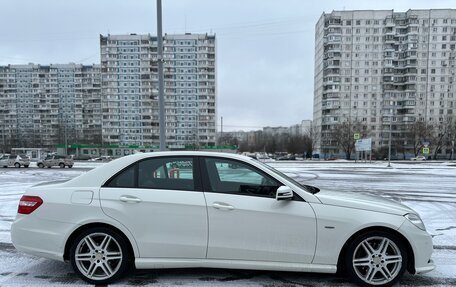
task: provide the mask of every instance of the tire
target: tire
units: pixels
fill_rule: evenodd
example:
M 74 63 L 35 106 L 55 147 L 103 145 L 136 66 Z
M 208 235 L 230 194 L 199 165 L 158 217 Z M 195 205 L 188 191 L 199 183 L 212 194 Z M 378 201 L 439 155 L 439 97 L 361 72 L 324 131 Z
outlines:
M 14 166 L 16 168 L 20 168 L 21 164 L 20 166 L 20 163 L 15 163 Z
M 123 236 L 112 230 L 104 227 L 95 227 L 84 231 L 75 239 L 70 250 L 70 259 L 72 267 L 79 277 L 90 284 L 99 285 L 107 285 L 119 279 L 125 272 L 130 264 L 131 260 L 130 250 L 126 241 Z M 108 259 L 107 254 L 112 258 Z
M 59 163 L 59 167 L 61 168 L 65 168 L 65 164 L 63 163 Z
M 72 168 L 74 166 L 72 165 L 68 165 L 68 168 Z
M 51 166 L 47 166 L 47 168 L 51 168 Z
M 407 263 L 407 252 L 403 241 L 395 235 L 382 231 L 371 231 L 360 235 L 351 242 L 348 246 L 344 261 L 346 270 L 352 281 L 361 286 L 368 286 L 385 287 L 394 285 L 402 276 L 406 269 Z
M 40 168 L 44 168 L 44 165 L 42 163 L 38 163 L 38 167 Z
M 24 165 L 25 168 L 28 168 L 30 166 L 28 165 Z

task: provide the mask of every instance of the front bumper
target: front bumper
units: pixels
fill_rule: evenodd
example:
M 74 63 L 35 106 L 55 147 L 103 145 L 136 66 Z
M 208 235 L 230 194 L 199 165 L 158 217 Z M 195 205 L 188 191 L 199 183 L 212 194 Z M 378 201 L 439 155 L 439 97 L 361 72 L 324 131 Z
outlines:
M 431 258 L 433 251 L 433 247 L 432 238 L 430 234 L 420 229 L 414 225 L 408 220 L 405 220 L 399 229 L 399 231 L 406 237 L 410 244 L 412 248 L 414 255 L 414 269 L 412 273 L 417 274 L 425 273 L 434 270 L 436 266 Z

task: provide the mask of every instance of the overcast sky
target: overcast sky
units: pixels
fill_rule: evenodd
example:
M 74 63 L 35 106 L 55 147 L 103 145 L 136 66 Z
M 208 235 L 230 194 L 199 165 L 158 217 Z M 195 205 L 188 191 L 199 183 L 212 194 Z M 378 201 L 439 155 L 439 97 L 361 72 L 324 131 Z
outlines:
M 321 14 L 332 10 L 391 9 L 402 12 L 409 9 L 454 8 L 455 1 L 419 0 L 409 1 L 393 0 L 373 1 L 369 0 L 357 1 L 251 0 L 163 0 L 163 33 L 215 33 L 217 37 L 218 115 L 224 118 L 224 130 L 246 130 L 259 129 L 264 126 L 292 125 L 306 119 L 312 119 L 314 50 L 314 26 Z M 73 62 L 86 64 L 99 63 L 99 34 L 151 33 L 156 35 L 156 0 L 0 0 L 1 21 L 0 28 L 0 65 L 32 63 L 44 64 Z

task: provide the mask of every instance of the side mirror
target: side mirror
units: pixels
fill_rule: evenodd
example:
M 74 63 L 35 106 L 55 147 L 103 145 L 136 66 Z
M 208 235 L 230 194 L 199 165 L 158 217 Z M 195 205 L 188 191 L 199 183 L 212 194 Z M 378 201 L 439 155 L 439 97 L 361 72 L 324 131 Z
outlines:
M 281 200 L 290 200 L 293 198 L 294 194 L 293 195 L 293 190 L 287 186 L 281 186 L 277 189 L 276 196 L 276 200 L 280 201 Z

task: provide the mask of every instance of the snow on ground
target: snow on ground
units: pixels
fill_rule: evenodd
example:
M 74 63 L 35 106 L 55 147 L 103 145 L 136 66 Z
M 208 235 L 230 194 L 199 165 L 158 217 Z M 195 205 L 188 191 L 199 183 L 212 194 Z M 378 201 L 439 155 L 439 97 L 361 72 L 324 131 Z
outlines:
M 456 177 L 456 165 L 452 163 L 412 162 L 404 163 L 392 162 L 392 168 L 387 168 L 385 162 L 357 163 L 344 161 L 328 162 L 307 162 L 290 161 L 288 162 L 269 162 L 270 165 L 307 184 L 316 186 L 322 189 L 333 189 L 349 192 L 360 192 L 378 195 L 402 202 L 419 212 L 429 232 L 433 237 L 435 249 L 433 257 L 437 265 L 437 269 L 429 273 L 418 276 L 405 276 L 400 285 L 405 286 L 456 286 L 456 191 L 455 187 Z M 0 169 L 0 286 L 57 286 L 64 285 L 79 286 L 83 282 L 76 278 L 69 265 L 22 254 L 15 251 L 11 244 L 10 229 L 16 214 L 18 200 L 28 187 L 41 182 L 73 178 L 90 169 L 101 165 L 103 163 L 77 162 L 74 169 L 60 169 L 16 168 Z M 353 286 L 344 279 L 331 275 L 322 275 L 295 273 L 192 269 L 188 270 L 139 271 L 120 282 L 120 285 L 187 286 Z

